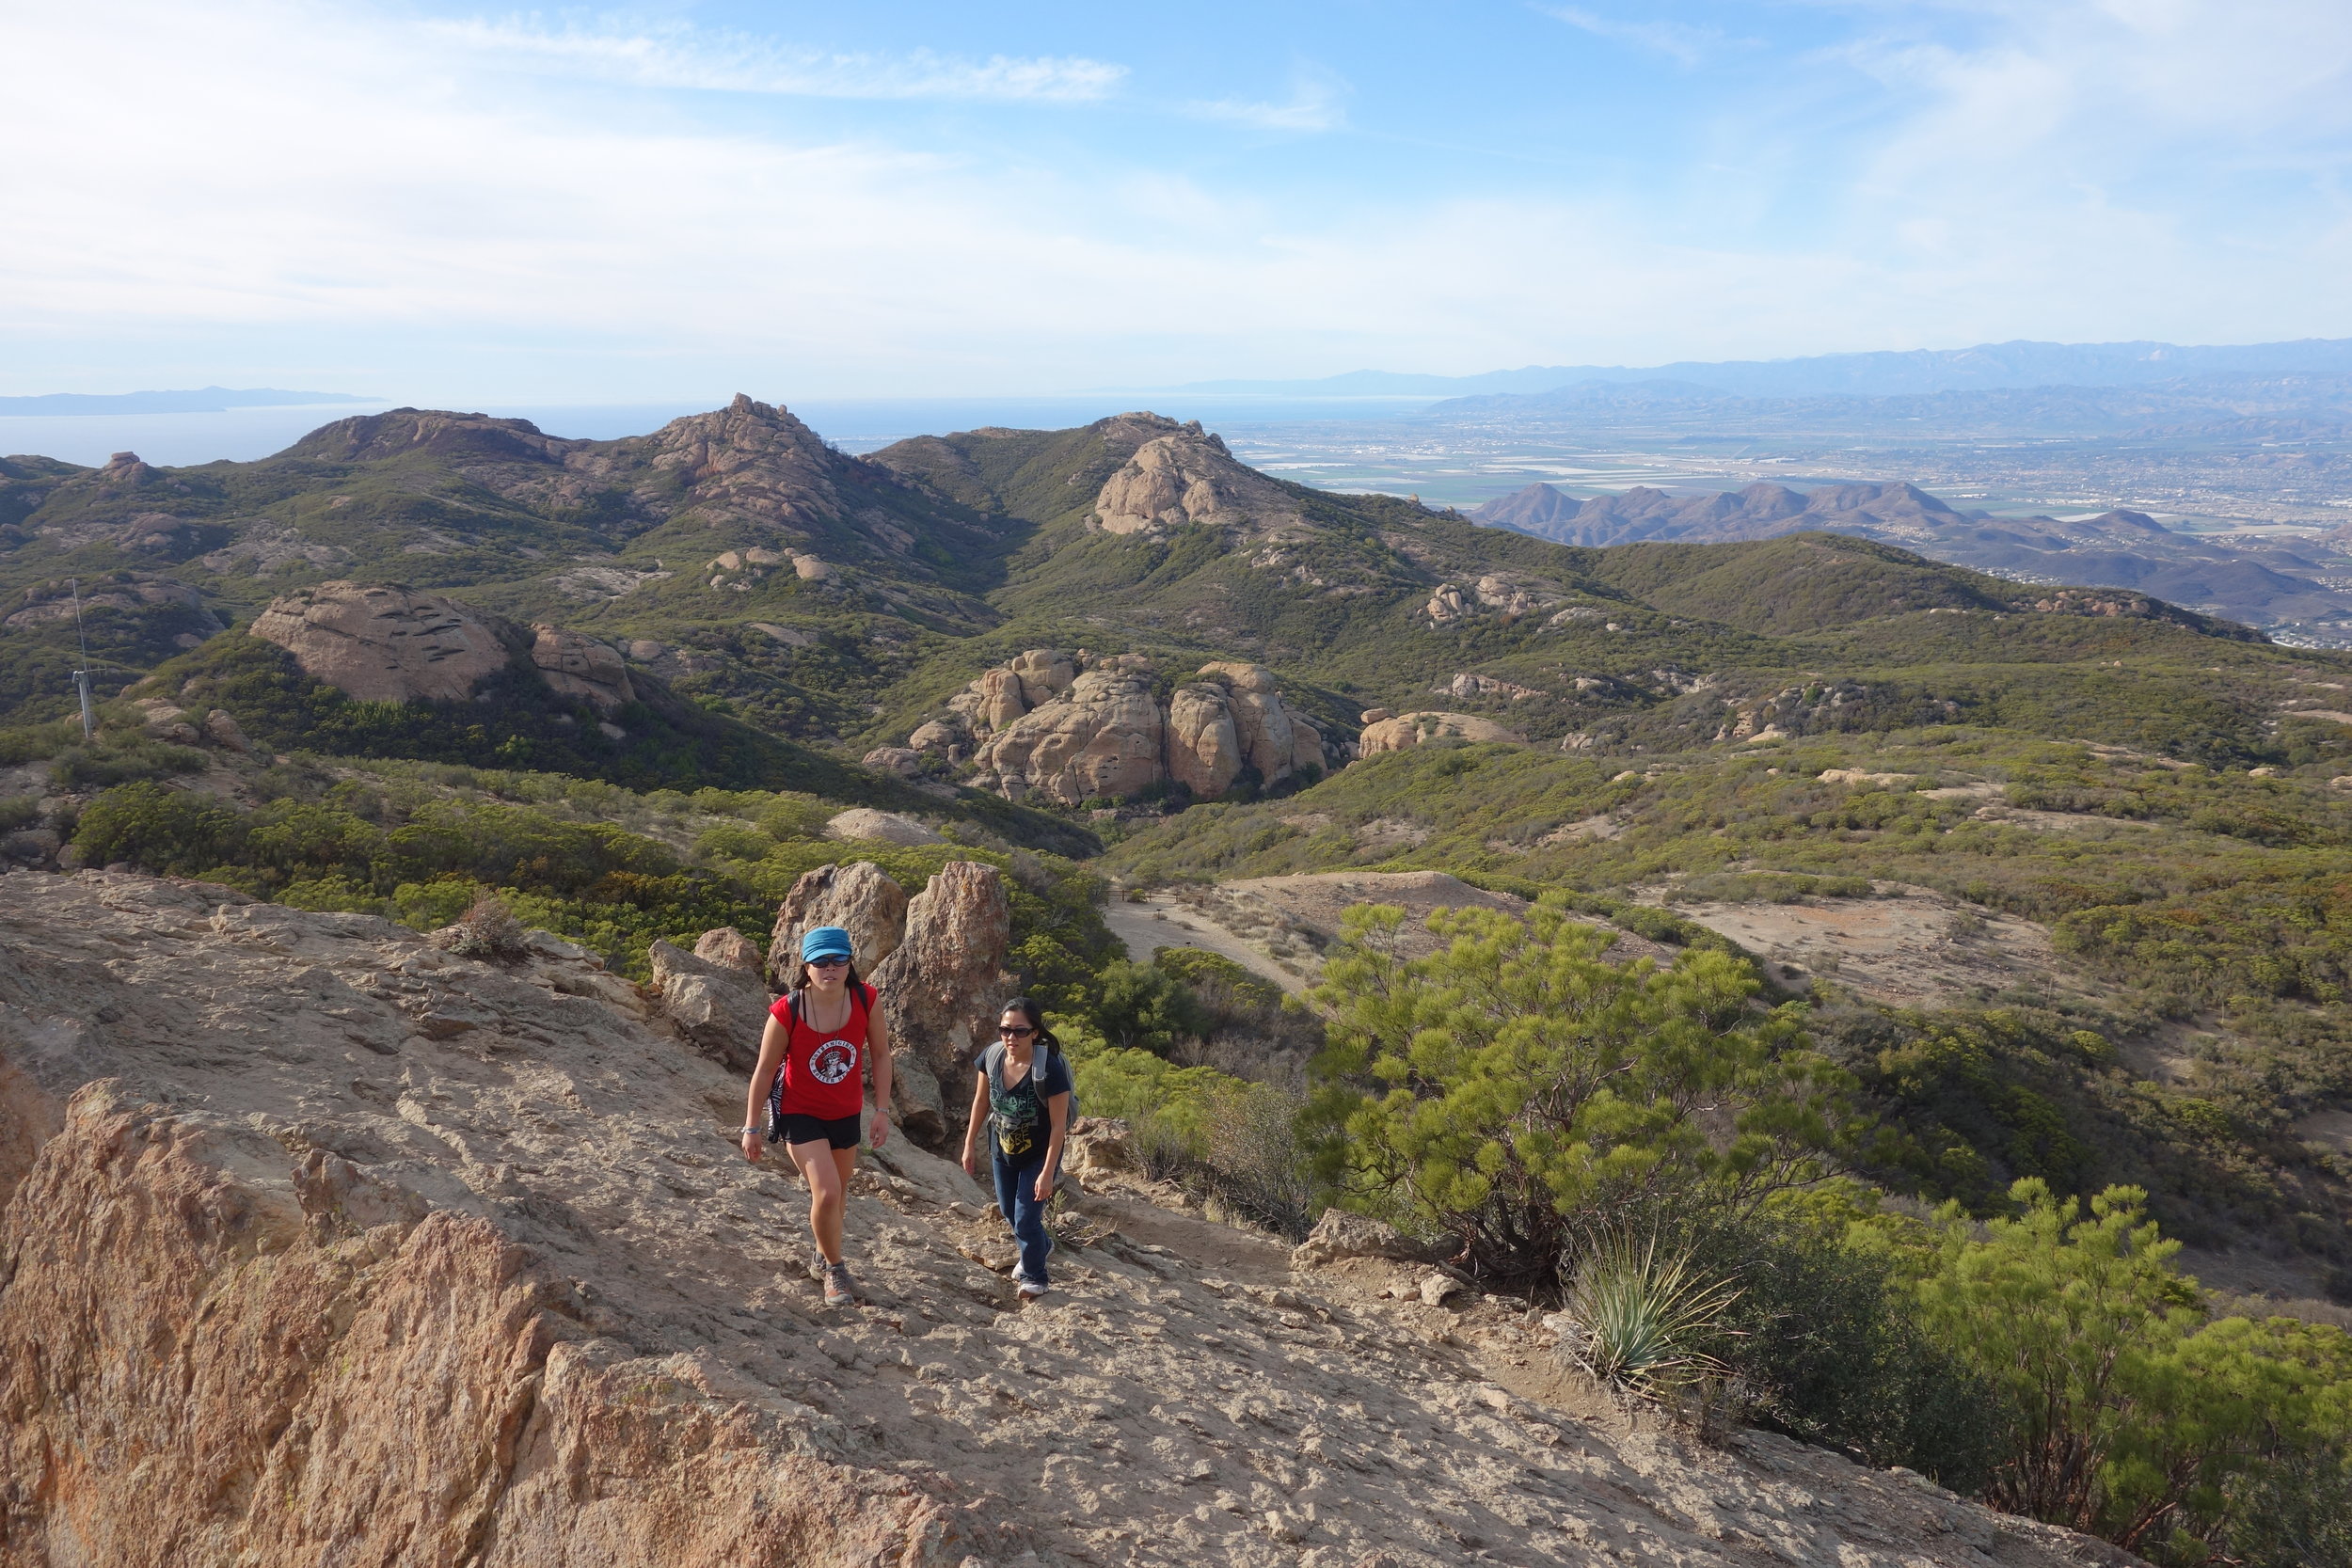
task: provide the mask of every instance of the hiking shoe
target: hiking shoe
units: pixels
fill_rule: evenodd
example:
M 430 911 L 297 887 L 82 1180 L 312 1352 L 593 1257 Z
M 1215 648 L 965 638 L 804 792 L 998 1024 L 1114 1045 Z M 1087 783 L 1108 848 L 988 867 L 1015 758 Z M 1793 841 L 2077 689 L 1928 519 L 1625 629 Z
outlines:
M 1019 1283 L 1017 1289 L 1018 1295 L 1025 1304 L 1037 1301 L 1047 1294 L 1049 1287 L 1043 1283 L 1024 1278 Z
M 835 1263 L 828 1266 L 824 1277 L 824 1303 L 831 1307 L 855 1305 L 859 1298 L 854 1280 L 846 1263 Z

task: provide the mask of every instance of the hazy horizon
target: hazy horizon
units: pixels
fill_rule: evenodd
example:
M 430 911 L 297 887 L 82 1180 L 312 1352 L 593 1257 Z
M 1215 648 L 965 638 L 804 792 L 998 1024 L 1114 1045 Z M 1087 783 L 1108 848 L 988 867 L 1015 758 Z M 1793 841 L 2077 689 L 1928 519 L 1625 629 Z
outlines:
M 7 136 L 0 394 L 254 384 L 379 391 L 417 404 L 694 402 L 712 387 L 807 388 L 827 398 L 1014 396 L 1393 369 L 1453 376 L 1519 365 L 1643 365 L 2009 341 L 2232 343 L 2352 335 L 2352 227 L 2342 178 L 2352 136 L 2352 10 L 2324 2 L 1776 5 L 1196 8 L 1173 32 L 1153 16 L 1057 4 L 992 11 L 909 2 L 847 9 L 691 0 L 629 12 L 504 12 L 456 2 L 96 0 L 0 16 L 18 79 L 0 114 Z

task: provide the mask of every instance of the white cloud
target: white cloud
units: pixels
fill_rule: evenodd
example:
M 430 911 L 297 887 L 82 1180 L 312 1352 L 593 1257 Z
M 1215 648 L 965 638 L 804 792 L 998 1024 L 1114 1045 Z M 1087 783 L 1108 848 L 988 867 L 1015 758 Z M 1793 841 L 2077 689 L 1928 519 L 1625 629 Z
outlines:
M 1346 92 L 1344 83 L 1324 71 L 1302 71 L 1296 75 L 1289 100 L 1281 103 L 1245 100 L 1188 101 L 1183 107 L 1192 117 L 1273 131 L 1321 132 L 1335 130 L 1346 123 L 1343 102 Z
M 1842 136 L 1727 118 L 1718 136 L 1730 165 L 1750 142 L 1786 140 L 1755 210 L 1801 205 L 1800 223 L 1726 217 L 1716 193 L 1650 188 L 1615 198 L 1557 182 L 1463 200 L 1397 189 L 1375 203 L 1290 203 L 1242 181 L 1105 149 L 1082 168 L 1054 147 L 1035 158 L 697 125 L 675 104 L 574 81 L 725 85 L 675 53 L 543 74 L 483 76 L 482 60 L 520 57 L 503 44 L 460 45 L 396 15 L 317 0 L 85 0 L 74 6 L 0 8 L 0 51 L 58 67 L 17 73 L 0 107 L 0 335 L 11 345 L 0 391 L 122 388 L 89 368 L 201 350 L 198 379 L 238 383 L 240 355 L 271 355 L 262 383 L 373 390 L 416 401 L 642 401 L 737 386 L 772 395 L 1005 391 L 1389 366 L 1468 372 L 1504 364 L 1745 356 L 2035 337 L 2228 341 L 2352 331 L 2352 307 L 2326 278 L 2352 274 L 2352 214 L 2337 196 L 2283 207 L 2302 228 L 2222 219 L 2265 209 L 2174 203 L 2167 192 L 2192 180 L 2226 193 L 2231 166 L 2316 182 L 2342 164 L 2346 25 L 2267 0 L 2275 40 L 2234 39 L 2199 8 L 2082 5 L 1985 14 L 1983 42 L 1967 47 L 1888 28 L 1804 70 L 1820 91 L 1864 69 L 1883 89 L 1880 119 Z M 1343 85 L 1307 74 L 1291 103 L 1190 110 L 1292 131 L 1339 124 Z M 829 90 L 906 93 L 934 67 L 913 55 L 844 71 Z
M 1687 68 L 1698 65 L 1708 55 L 1733 44 L 1720 29 L 1695 26 L 1671 21 L 1630 22 L 1603 16 L 1574 6 L 1538 7 L 1556 19 L 1595 36 L 1632 44 L 1665 55 Z
M 1125 66 L 1080 57 L 993 55 L 983 60 L 964 59 L 920 50 L 898 55 L 826 54 L 735 32 L 701 30 L 682 23 L 653 30 L 550 30 L 522 20 L 497 22 L 474 19 L 426 23 L 428 35 L 465 51 L 546 73 L 657 87 L 850 99 L 950 99 L 1086 103 L 1109 97 L 1128 73 Z

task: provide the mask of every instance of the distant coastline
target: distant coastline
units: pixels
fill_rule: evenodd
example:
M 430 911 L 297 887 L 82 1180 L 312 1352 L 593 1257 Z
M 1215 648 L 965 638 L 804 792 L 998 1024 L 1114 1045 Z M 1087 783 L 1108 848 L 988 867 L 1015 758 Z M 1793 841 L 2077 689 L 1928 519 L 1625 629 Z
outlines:
M 112 394 L 55 393 L 32 396 L 0 396 L 0 417 L 122 415 L 226 412 L 233 408 L 301 406 L 377 403 L 383 400 L 355 394 L 268 388 L 236 389 L 214 387 L 192 390 L 154 390 Z

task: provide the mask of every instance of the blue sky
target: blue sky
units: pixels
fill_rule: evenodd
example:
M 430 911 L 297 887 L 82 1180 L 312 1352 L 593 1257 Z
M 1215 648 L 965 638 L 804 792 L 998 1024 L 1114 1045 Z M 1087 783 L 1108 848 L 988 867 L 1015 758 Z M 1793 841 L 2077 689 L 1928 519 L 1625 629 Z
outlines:
M 357 390 L 438 403 L 1000 393 L 1384 368 L 1463 373 L 1509 365 L 1760 356 L 2005 340 L 2230 341 L 2352 333 L 2352 7 L 2340 0 L 1868 0 L 1716 5 L 1370 3 L 1185 7 L 664 4 L 612 10 L 255 0 L 81 0 L 0 8 L 0 55 L 23 63 L 0 109 L 0 392 L 263 384 Z

